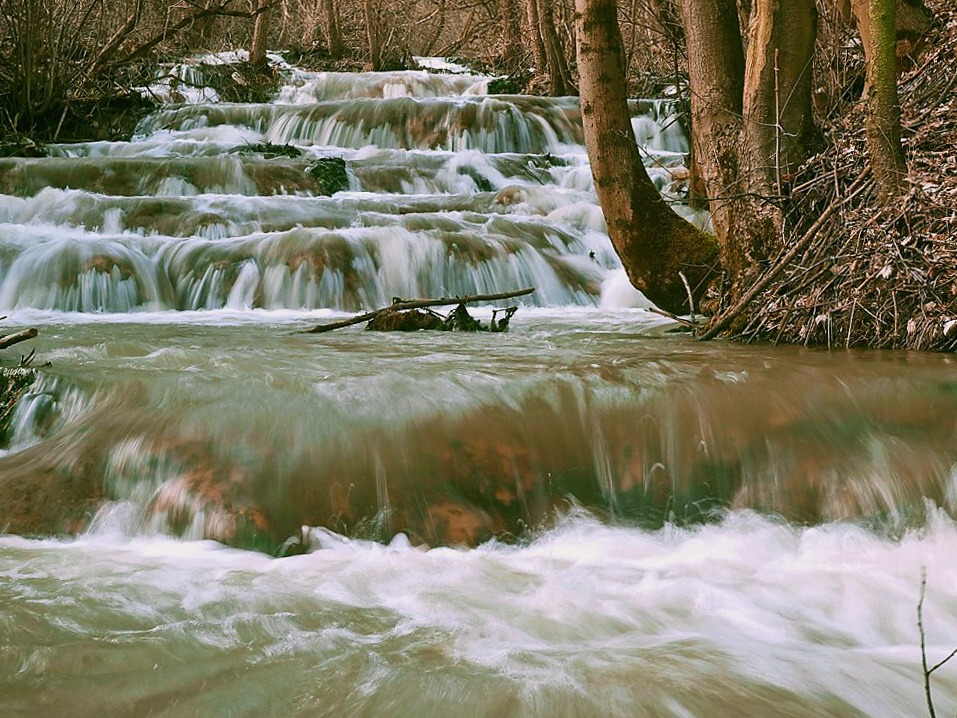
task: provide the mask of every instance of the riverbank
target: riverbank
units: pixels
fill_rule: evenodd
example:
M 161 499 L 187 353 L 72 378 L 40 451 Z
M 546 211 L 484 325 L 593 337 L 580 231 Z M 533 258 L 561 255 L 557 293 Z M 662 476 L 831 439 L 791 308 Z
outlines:
M 898 205 L 880 210 L 874 185 L 867 175 L 868 162 L 864 128 L 865 102 L 855 102 L 822 123 L 827 146 L 789 180 L 786 250 L 803 241 L 807 246 L 785 266 L 756 298 L 735 331 L 739 339 L 832 347 L 888 348 L 953 352 L 957 348 L 957 163 L 953 151 L 957 143 L 957 72 L 952 61 L 957 54 L 957 12 L 940 6 L 914 65 L 903 72 L 899 84 L 908 172 L 906 193 Z M 811 236 L 806 236 L 827 208 L 839 205 L 839 210 Z M 778 272 L 774 260 L 767 271 Z

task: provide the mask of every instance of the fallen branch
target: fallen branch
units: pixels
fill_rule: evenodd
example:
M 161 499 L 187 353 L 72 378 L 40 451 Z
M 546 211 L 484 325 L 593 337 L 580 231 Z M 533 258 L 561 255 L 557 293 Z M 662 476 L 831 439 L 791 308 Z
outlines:
M 0 337 L 0 349 L 4 349 L 24 341 L 34 338 L 39 334 L 36 328 L 30 328 L 24 330 Z
M 536 288 L 526 288 L 521 290 L 492 294 L 476 295 L 460 297 L 450 297 L 435 299 L 420 299 L 410 300 L 394 299 L 392 305 L 361 314 L 351 318 L 316 326 L 302 331 L 299 333 L 323 333 L 368 321 L 385 312 L 428 308 L 428 307 L 465 304 L 481 301 L 497 301 L 527 295 L 534 292 Z

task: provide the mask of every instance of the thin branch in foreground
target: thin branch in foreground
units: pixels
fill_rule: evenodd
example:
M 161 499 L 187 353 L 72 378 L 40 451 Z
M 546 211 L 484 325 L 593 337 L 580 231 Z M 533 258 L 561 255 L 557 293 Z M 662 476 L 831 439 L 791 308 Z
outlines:
M 931 675 L 957 655 L 957 647 L 949 655 L 929 668 L 926 651 L 926 638 L 923 620 L 923 606 L 925 598 L 927 581 L 926 574 L 926 566 L 922 566 L 921 571 L 920 597 L 917 607 L 917 624 L 919 629 L 922 666 L 924 681 L 924 688 L 928 711 L 930 718 L 936 718 L 937 714 L 934 706 L 930 681 Z

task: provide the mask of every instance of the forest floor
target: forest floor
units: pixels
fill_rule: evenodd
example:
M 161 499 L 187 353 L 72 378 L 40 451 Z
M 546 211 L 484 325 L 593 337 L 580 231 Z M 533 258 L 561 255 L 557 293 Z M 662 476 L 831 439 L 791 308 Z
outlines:
M 957 98 L 957 11 L 938 8 L 934 24 L 914 65 L 903 73 L 899 82 L 904 146 L 908 164 L 907 189 L 898 204 L 888 209 L 878 209 L 877 190 L 870 176 L 864 128 L 866 103 L 860 100 L 823 124 L 827 147 L 807 162 L 791 182 L 782 255 L 800 241 L 807 246 L 785 266 L 772 262 L 765 273 L 778 272 L 752 304 L 750 312 L 736 330 L 739 338 L 795 344 L 950 351 L 957 350 Z M 829 206 L 838 208 L 823 225 L 818 221 Z

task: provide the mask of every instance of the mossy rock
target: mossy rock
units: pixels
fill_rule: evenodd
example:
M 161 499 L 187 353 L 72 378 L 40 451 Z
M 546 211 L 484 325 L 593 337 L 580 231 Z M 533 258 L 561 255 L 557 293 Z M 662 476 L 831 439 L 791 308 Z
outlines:
M 251 155 L 256 154 L 261 155 L 264 159 L 287 158 L 300 158 L 304 152 L 298 148 L 289 144 L 275 144 L 268 142 L 244 145 L 230 149 L 230 154 Z
M 330 157 L 317 159 L 306 172 L 316 181 L 318 194 L 329 196 L 340 191 L 349 190 L 349 181 L 344 160 L 339 157 Z
M 0 368 L 0 441 L 4 438 L 8 432 L 12 417 L 18 403 L 24 394 L 35 381 L 37 374 L 35 370 L 22 368 Z

